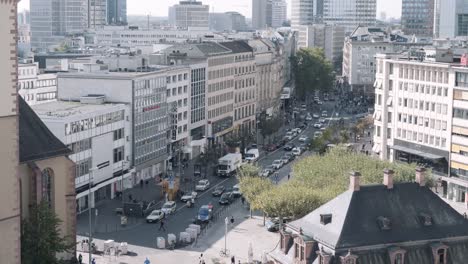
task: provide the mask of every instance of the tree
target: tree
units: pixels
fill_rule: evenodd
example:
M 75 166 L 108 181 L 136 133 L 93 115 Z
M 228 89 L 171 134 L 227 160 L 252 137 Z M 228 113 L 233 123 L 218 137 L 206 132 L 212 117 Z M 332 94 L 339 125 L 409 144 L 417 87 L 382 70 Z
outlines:
M 272 135 L 278 131 L 281 127 L 283 123 L 283 118 L 280 116 L 276 116 L 269 118 L 268 119 L 266 113 L 262 113 L 260 116 L 259 122 L 259 126 L 260 132 L 261 134 L 264 139 L 267 137 Z
M 255 177 L 259 175 L 260 169 L 260 168 L 254 165 L 250 164 L 246 164 L 239 168 L 238 174 L 240 178 L 251 177 Z
M 42 201 L 41 203 L 32 205 L 29 217 L 22 222 L 21 243 L 21 256 L 23 264 L 51 264 L 60 263 L 55 254 L 69 252 L 75 248 L 74 238 L 66 237 L 62 237 L 60 234 L 60 225 L 61 221 L 49 206 L 48 202 Z
M 300 49 L 295 56 L 291 56 L 291 61 L 293 73 L 295 79 L 296 97 L 305 100 L 307 95 L 312 94 L 316 91 L 328 91 L 333 88 L 333 85 L 335 77 L 333 73 L 333 66 L 325 57 L 324 51 L 319 48 L 307 48 L 305 49 Z
M 240 186 L 240 190 L 244 198 L 249 202 L 251 209 L 256 210 L 261 208 L 259 202 L 257 198 L 260 194 L 272 188 L 273 188 L 273 184 L 267 179 L 260 177 L 241 177 L 239 181 Z

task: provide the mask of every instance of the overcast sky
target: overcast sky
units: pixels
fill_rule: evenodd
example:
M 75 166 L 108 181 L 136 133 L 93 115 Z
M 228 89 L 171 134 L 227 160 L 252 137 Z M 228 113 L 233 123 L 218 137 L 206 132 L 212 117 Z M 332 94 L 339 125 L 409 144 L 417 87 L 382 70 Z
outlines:
M 138 14 L 143 15 L 150 14 L 154 16 L 167 16 L 169 6 L 176 4 L 179 0 L 127 0 L 128 14 Z M 251 6 L 252 0 L 202 0 L 203 3 L 210 5 L 210 11 L 218 12 L 237 11 L 241 13 L 247 17 L 251 17 Z M 377 0 L 378 4 L 377 12 L 377 16 L 380 17 L 381 12 L 385 12 L 388 17 L 401 17 L 401 1 L 389 0 Z M 25 9 L 29 9 L 29 0 L 21 0 L 19 3 L 19 10 Z M 290 4 L 291 0 L 285 0 Z M 290 11 L 288 10 L 288 15 Z

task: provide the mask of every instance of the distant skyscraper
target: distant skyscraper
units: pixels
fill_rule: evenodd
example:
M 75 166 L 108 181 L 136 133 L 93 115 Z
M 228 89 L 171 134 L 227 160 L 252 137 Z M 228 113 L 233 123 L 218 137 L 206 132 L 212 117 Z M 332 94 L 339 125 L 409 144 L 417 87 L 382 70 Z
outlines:
M 187 1 L 180 1 L 179 4 L 175 5 L 171 8 L 169 8 L 169 14 L 174 16 L 175 22 L 175 26 L 181 28 L 185 29 L 194 28 L 202 28 L 204 29 L 209 28 L 209 5 L 203 5 L 202 2 L 198 2 L 194 0 L 189 0 Z
M 468 36 L 468 1 L 464 0 L 435 0 L 434 21 L 434 37 L 439 38 L 452 38 L 458 36 Z
M 44 50 L 51 45 L 59 43 L 65 35 L 75 33 L 83 32 L 88 26 L 87 1 L 65 0 L 30 0 L 31 41 L 32 49 Z
M 210 13 L 210 29 L 216 31 L 220 32 L 227 31 L 245 31 L 247 28 L 245 20 L 245 17 L 241 14 L 237 12 L 228 12 L 224 13 Z
M 402 29 L 404 33 L 409 35 L 426 36 L 433 36 L 434 14 L 434 0 L 402 0 L 402 14 L 401 19 Z
M 113 25 L 126 25 L 127 23 L 127 1 L 125 0 L 107 0 L 107 23 Z
M 271 20 L 271 27 L 276 28 L 281 27 L 283 24 L 287 19 L 287 4 L 285 0 L 273 0 L 271 6 L 272 11 Z
M 310 25 L 314 23 L 314 14 L 317 10 L 317 8 L 313 8 L 317 6 L 317 1 L 311 0 L 292 0 L 291 17 L 291 25 L 294 29 L 301 25 Z
M 24 10 L 20 12 L 18 12 L 18 23 L 19 25 L 30 24 L 30 14 L 29 10 Z
M 90 2 L 90 13 L 89 11 L 90 17 L 90 23 L 91 27 L 102 26 L 107 24 L 107 0 L 89 0 Z
M 252 25 L 253 29 L 263 29 L 269 26 L 269 19 L 271 22 L 271 0 L 252 0 Z M 270 13 L 269 17 L 268 13 Z
M 376 5 L 377 0 L 323 0 L 323 22 L 326 24 L 331 24 L 340 25 L 345 27 L 346 32 L 351 32 L 358 26 L 366 26 L 375 25 L 376 19 Z M 317 9 L 317 15 L 321 12 Z M 320 8 L 317 3 L 316 8 Z

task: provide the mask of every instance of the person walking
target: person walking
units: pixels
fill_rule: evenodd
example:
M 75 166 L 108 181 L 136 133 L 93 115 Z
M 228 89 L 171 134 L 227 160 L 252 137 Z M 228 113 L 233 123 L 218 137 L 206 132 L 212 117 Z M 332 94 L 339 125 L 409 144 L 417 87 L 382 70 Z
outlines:
M 166 232 L 166 228 L 164 226 L 164 220 L 161 219 L 160 221 L 160 225 L 158 231 L 161 231 L 161 229 L 165 231 L 163 232 Z
M 205 264 L 205 262 L 203 257 L 203 253 L 202 253 L 199 258 L 199 264 Z
M 245 199 L 242 195 L 241 200 L 242 205 L 244 205 L 245 201 Z
M 96 264 L 96 262 L 95 258 L 93 258 L 91 264 Z
M 80 253 L 78 257 L 78 263 L 81 264 L 82 264 L 83 258 L 82 254 Z
M 290 172 L 287 177 L 289 181 L 290 177 Z
M 231 258 L 231 264 L 236 264 L 235 262 L 235 258 L 234 254 Z

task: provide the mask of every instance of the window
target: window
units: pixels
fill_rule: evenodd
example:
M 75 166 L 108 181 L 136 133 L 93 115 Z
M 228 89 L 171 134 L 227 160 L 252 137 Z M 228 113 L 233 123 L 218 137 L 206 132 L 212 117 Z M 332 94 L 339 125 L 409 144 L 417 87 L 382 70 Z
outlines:
M 115 130 L 113 134 L 114 134 L 114 141 L 117 140 L 118 140 L 124 137 L 124 128 L 120 128 L 122 129 Z
M 394 264 L 403 264 L 403 255 L 402 253 L 398 253 L 395 255 L 395 259 Z
M 438 250 L 437 251 L 437 262 L 435 263 L 440 264 L 446 264 L 446 249 L 440 249 Z
M 42 200 L 46 202 L 51 208 L 53 200 L 52 194 L 53 186 L 53 170 L 49 168 L 47 168 L 42 171 L 41 180 L 42 188 L 41 192 L 42 196 Z
M 115 148 L 113 151 L 113 157 L 114 161 L 113 162 L 115 163 L 123 160 L 124 156 L 124 148 L 122 145 L 121 147 Z

